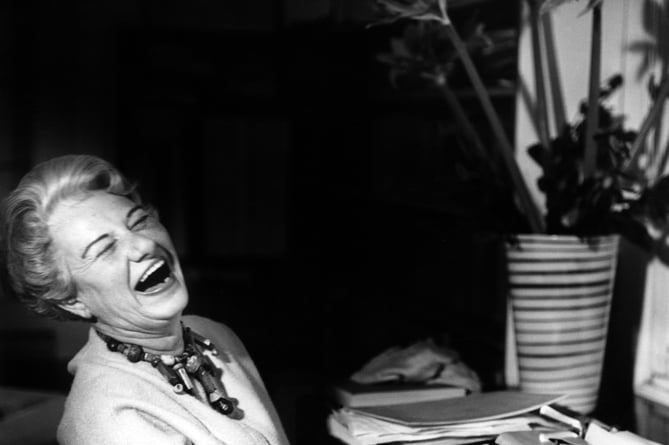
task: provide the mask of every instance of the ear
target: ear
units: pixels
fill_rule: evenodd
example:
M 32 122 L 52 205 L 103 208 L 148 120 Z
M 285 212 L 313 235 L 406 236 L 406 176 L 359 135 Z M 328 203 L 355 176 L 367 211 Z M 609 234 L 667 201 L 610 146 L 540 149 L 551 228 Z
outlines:
M 93 316 L 86 304 L 79 300 L 75 299 L 71 299 L 58 304 L 60 308 L 73 314 L 79 316 L 83 318 L 88 319 L 92 318 Z

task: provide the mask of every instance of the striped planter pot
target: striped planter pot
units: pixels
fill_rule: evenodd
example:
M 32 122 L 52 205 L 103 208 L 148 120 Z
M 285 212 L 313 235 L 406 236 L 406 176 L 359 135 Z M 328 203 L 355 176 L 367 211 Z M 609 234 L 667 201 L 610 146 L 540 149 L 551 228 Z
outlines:
M 519 384 L 521 390 L 534 393 L 568 394 L 563 404 L 584 414 L 594 411 L 600 382 L 618 249 L 618 236 L 607 236 L 591 238 L 585 241 L 573 236 L 539 235 L 517 235 L 517 243 L 508 243 L 506 249 L 509 279 L 509 292 L 516 344 Z

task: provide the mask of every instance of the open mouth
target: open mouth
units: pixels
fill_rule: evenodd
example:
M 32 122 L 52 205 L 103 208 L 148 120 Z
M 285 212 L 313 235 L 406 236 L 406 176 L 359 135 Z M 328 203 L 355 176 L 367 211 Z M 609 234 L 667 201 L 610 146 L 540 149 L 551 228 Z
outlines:
M 140 278 L 134 289 L 139 292 L 146 293 L 155 293 L 171 283 L 172 279 L 172 273 L 169 264 L 164 260 L 160 260 L 149 267 Z

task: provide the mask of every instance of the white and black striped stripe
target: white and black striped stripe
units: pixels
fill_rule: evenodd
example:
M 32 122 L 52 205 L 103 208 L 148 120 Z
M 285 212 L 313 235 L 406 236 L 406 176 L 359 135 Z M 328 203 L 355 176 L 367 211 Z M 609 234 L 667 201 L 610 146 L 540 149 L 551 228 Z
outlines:
M 519 235 L 516 243 L 510 243 L 507 248 L 507 260 L 509 275 L 509 291 L 512 304 L 521 390 L 539 393 L 561 393 L 570 394 L 565 404 L 578 411 L 588 413 L 594 409 L 600 381 L 618 247 L 618 236 L 601 237 L 584 241 L 573 236 Z

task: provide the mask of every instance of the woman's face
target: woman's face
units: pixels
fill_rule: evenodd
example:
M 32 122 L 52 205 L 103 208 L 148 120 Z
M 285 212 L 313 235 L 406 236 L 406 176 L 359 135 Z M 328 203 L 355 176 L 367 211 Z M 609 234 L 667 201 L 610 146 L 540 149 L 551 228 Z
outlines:
M 142 207 L 124 197 L 103 192 L 93 192 L 79 197 L 65 200 L 56 205 L 49 219 L 49 224 L 55 249 L 63 264 L 68 268 L 76 286 L 78 302 L 63 308 L 85 317 L 96 316 L 99 322 L 117 330 L 150 333 L 170 324 L 179 317 L 188 300 L 188 294 L 173 244 L 165 228 Z

